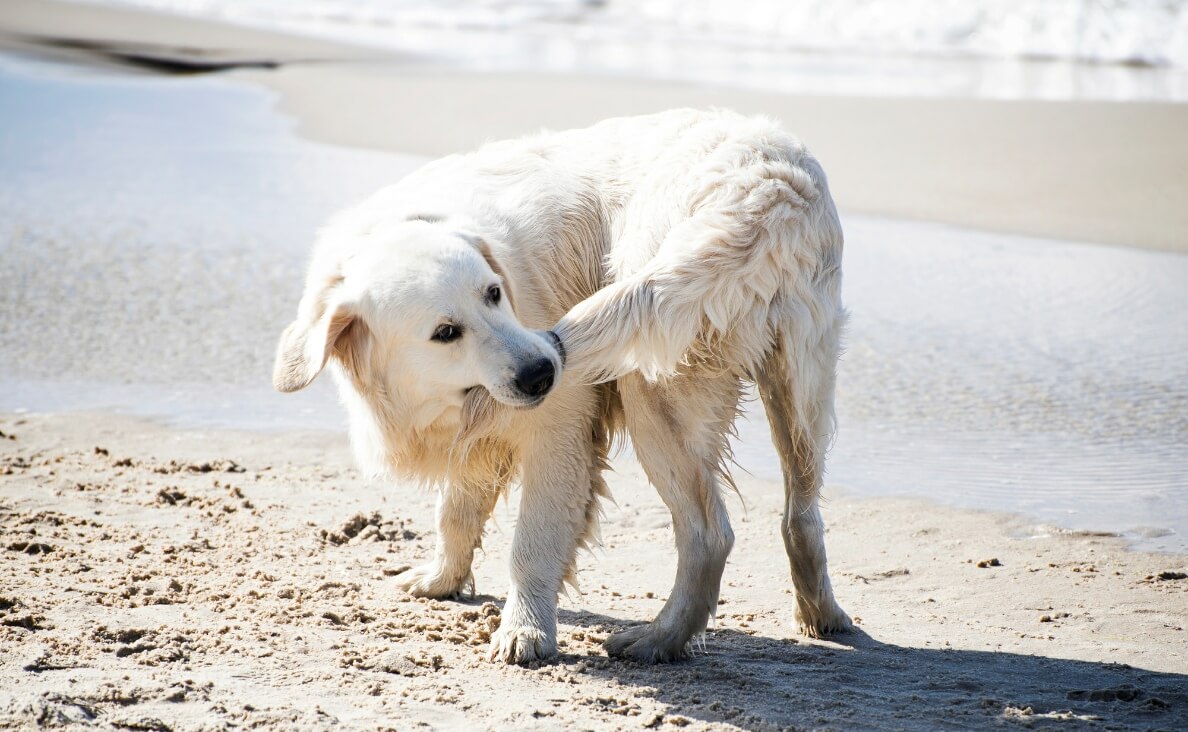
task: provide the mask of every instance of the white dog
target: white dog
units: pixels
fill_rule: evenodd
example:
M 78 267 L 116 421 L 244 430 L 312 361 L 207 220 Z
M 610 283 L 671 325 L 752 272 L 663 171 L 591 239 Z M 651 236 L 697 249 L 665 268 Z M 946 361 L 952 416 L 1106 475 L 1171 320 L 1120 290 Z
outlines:
M 782 463 L 786 500 L 782 526 L 803 631 L 814 636 L 848 629 L 851 622 L 835 601 L 828 577 L 818 497 L 827 445 L 832 435 L 835 370 L 845 313 L 840 301 L 842 233 L 823 170 L 805 148 L 771 121 L 720 111 L 679 110 L 644 117 L 613 119 L 585 129 L 496 143 L 436 161 L 337 217 L 320 233 L 296 321 L 281 336 L 273 381 L 281 392 L 302 389 L 330 362 L 351 418 L 351 438 L 359 463 L 372 473 L 416 478 L 439 487 L 436 557 L 399 578 L 407 590 L 422 597 L 452 597 L 472 585 L 471 562 L 497 497 L 518 479 L 522 495 L 511 560 L 511 584 L 491 658 L 519 664 L 556 654 L 557 592 L 573 576 L 577 549 L 595 540 L 611 438 L 625 428 L 643 467 L 671 512 L 679 559 L 674 589 L 654 622 L 613 634 L 607 651 L 651 663 L 680 657 L 714 612 L 733 535 L 722 499 L 731 430 L 744 382 L 757 383 Z

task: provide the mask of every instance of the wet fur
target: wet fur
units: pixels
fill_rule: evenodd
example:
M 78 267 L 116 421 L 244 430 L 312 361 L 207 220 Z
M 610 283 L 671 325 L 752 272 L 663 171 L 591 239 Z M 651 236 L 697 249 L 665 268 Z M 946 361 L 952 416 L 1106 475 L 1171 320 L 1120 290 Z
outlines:
M 512 587 L 490 652 L 494 659 L 522 663 L 556 653 L 556 600 L 563 581 L 574 582 L 577 551 L 597 541 L 600 500 L 609 493 L 602 477 L 614 437 L 629 433 L 644 470 L 671 511 L 678 553 L 677 583 L 655 621 L 610 636 L 608 651 L 649 662 L 679 659 L 715 611 L 721 574 L 734 541 L 721 490 L 730 483 L 728 441 L 745 383 L 755 382 L 765 404 L 785 477 L 785 510 L 781 526 L 797 596 L 797 617 L 805 632 L 817 636 L 849 628 L 851 622 L 834 600 L 827 572 L 818 498 L 833 421 L 834 374 L 845 313 L 840 301 L 842 232 L 823 171 L 807 150 L 770 120 L 717 111 L 679 110 L 647 117 L 609 120 L 591 128 L 491 144 L 476 152 L 441 159 L 337 218 L 321 236 L 298 320 L 281 340 L 276 369 L 277 387 L 286 390 L 308 377 L 307 360 L 323 352 L 301 335 L 322 328 L 331 341 L 324 347 L 351 415 L 352 439 L 360 463 L 376 473 L 409 477 L 437 486 L 439 539 L 434 562 L 405 574 L 401 582 L 415 594 L 446 598 L 473 587 L 470 565 L 495 499 L 518 480 L 523 489 L 512 554 Z M 389 352 L 358 318 L 344 326 L 326 314 L 342 276 L 336 265 L 376 229 L 406 226 L 437 226 L 465 236 L 506 284 L 518 321 L 527 329 L 552 329 L 566 354 L 561 382 L 537 409 L 505 407 L 482 388 L 468 390 L 462 404 L 426 421 L 416 415 L 437 413 L 409 400 L 382 375 L 401 354 Z

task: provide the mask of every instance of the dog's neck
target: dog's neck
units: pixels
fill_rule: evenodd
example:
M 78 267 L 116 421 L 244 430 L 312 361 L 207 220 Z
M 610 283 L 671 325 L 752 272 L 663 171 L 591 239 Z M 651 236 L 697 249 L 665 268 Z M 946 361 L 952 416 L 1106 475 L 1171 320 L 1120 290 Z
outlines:
M 502 437 L 509 428 L 513 410 L 495 401 L 485 389 L 475 388 L 468 393 L 461 407 L 432 408 L 427 404 L 409 404 L 401 395 L 366 387 L 364 383 L 337 368 L 336 372 L 344 403 L 351 412 L 351 442 L 359 467 L 370 476 L 411 480 L 428 485 L 449 483 L 490 484 L 507 478 L 512 462 L 512 447 Z

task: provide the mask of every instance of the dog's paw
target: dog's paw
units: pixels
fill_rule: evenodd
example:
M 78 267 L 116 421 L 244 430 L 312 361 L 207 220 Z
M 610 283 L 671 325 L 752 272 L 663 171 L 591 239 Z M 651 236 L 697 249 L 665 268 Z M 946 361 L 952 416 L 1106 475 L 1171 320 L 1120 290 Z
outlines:
M 429 563 L 405 571 L 395 577 L 396 583 L 412 596 L 439 599 L 449 599 L 459 597 L 467 590 L 472 597 L 474 593 L 474 582 L 472 573 L 461 577 L 445 573 L 438 563 Z
M 506 628 L 502 626 L 492 636 L 488 655 L 489 661 L 520 665 L 534 661 L 547 659 L 557 654 L 556 640 L 540 629 L 528 626 Z
M 687 657 L 688 639 L 660 629 L 654 624 L 630 627 L 612 634 L 604 643 L 604 647 L 609 655 L 649 664 L 669 662 Z
M 808 637 L 820 639 L 838 633 L 845 633 L 853 630 L 853 624 L 850 618 L 836 603 L 831 601 L 825 610 L 809 612 L 799 611 L 797 612 L 801 632 Z

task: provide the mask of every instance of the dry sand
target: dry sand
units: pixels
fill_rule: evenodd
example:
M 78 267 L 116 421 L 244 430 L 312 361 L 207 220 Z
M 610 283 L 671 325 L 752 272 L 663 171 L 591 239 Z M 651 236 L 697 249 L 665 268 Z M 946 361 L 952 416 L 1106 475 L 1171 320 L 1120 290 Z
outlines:
M 457 603 L 411 599 L 394 586 L 392 575 L 432 555 L 432 499 L 414 486 L 370 486 L 355 474 L 340 436 L 169 430 L 147 422 L 86 414 L 69 416 L 7 416 L 0 423 L 0 727 L 58 726 L 73 722 L 128 729 L 267 728 L 470 728 L 949 729 L 1019 724 L 1031 728 L 1094 721 L 1109 729 L 1183 729 L 1188 723 L 1188 583 L 1183 558 L 1126 551 L 1115 538 L 1037 532 L 1019 519 L 945 509 L 914 501 L 831 498 L 825 507 L 832 569 L 839 599 L 858 621 L 860 630 L 827 643 L 805 640 L 790 625 L 793 605 L 777 527 L 780 496 L 771 484 L 743 481 L 746 508 L 733 504 L 738 541 L 726 574 L 716 623 L 690 662 L 650 668 L 606 658 L 598 644 L 612 629 L 651 618 L 663 602 L 675 566 L 666 512 L 633 463 L 620 461 L 612 483 L 616 501 L 604 522 L 605 548 L 581 559 L 581 592 L 561 601 L 560 659 L 526 669 L 486 662 L 485 643 L 499 617 L 514 510 L 501 506 L 477 563 L 478 597 Z

